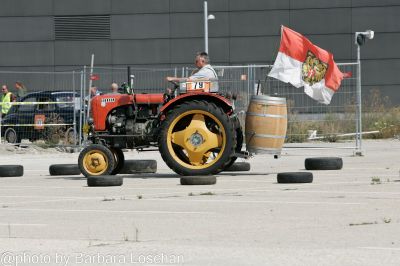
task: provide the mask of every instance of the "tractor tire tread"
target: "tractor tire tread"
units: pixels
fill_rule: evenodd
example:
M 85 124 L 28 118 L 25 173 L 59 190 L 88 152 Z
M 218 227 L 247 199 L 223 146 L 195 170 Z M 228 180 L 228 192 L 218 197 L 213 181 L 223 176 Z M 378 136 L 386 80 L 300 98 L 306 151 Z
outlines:
M 49 172 L 51 176 L 55 176 L 62 175 L 66 176 L 69 175 L 80 175 L 81 173 L 78 164 L 54 164 L 49 166 Z

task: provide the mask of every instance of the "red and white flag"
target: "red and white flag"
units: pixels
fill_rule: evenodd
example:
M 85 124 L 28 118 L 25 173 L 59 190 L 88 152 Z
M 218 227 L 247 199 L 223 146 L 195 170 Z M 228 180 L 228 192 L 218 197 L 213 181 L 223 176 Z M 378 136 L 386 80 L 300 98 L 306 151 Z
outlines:
M 282 25 L 281 40 L 279 51 L 273 67 L 268 75 L 284 82 L 289 83 L 298 88 L 304 86 L 304 90 L 307 95 L 321 103 L 329 104 L 333 95 L 338 89 L 343 78 L 343 74 L 338 68 L 333 59 L 333 55 L 313 44 L 306 38 L 300 34 Z

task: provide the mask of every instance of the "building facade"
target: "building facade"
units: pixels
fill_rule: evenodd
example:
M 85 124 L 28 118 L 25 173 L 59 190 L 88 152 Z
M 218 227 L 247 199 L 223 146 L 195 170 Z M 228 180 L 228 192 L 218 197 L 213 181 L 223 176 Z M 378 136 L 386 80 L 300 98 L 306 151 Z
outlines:
M 90 55 L 94 53 L 96 66 L 124 66 L 129 65 L 153 68 L 192 65 L 195 52 L 204 50 L 203 7 L 203 0 L 0 0 L 0 70 L 54 71 L 74 69 L 90 64 Z M 280 25 L 285 25 L 303 34 L 319 46 L 333 53 L 337 62 L 348 62 L 356 60 L 356 47 L 354 43 L 354 31 L 375 30 L 375 38 L 368 41 L 362 48 L 362 77 L 364 96 L 372 88 L 379 89 L 384 96 L 389 96 L 393 104 L 400 104 L 400 95 L 397 91 L 400 85 L 400 75 L 396 74 L 400 67 L 400 50 L 396 49 L 400 39 L 400 24 L 397 19 L 400 12 L 400 0 L 208 0 L 209 12 L 215 15 L 216 19 L 209 21 L 209 52 L 214 64 L 223 65 L 258 64 L 270 64 L 274 61 L 279 45 Z

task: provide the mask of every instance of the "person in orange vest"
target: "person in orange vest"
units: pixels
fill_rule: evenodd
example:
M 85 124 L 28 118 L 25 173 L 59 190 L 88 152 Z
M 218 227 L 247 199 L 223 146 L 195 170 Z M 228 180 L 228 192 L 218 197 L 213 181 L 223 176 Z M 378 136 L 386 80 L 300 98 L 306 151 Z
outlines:
M 14 101 L 15 101 L 15 99 L 14 95 L 10 92 L 9 91 L 7 85 L 2 85 L 2 93 L 0 99 L 1 104 L 2 102 L 1 111 L 1 116 L 4 117 L 9 111 L 12 105 L 10 103 Z

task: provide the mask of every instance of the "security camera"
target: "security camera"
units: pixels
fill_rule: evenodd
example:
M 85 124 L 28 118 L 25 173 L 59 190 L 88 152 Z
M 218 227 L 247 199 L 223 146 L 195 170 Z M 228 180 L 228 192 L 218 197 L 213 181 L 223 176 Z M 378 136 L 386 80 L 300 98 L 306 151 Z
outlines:
M 360 46 L 362 46 L 365 42 L 365 38 L 372 39 L 374 38 L 374 31 L 370 30 L 366 30 L 365 32 L 356 32 L 355 35 L 355 43 Z

